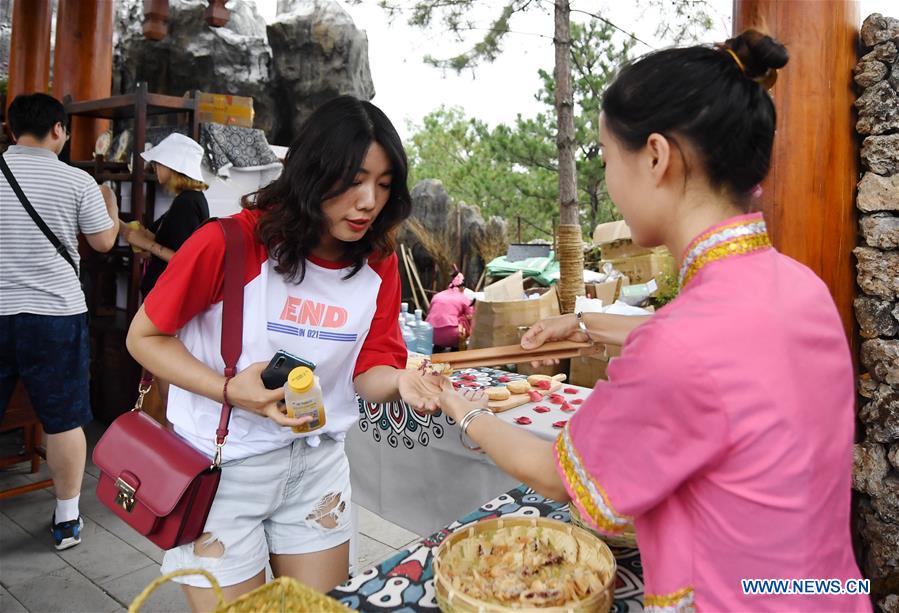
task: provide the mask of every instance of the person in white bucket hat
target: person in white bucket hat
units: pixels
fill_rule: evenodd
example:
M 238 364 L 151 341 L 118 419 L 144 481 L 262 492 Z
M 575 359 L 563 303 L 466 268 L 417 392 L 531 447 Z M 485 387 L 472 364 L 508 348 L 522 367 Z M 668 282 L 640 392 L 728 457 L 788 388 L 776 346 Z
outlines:
M 160 185 L 175 196 L 170 208 L 147 228 L 123 226 L 122 237 L 133 246 L 148 252 L 150 256 L 141 285 L 141 292 L 145 298 L 152 289 L 176 251 L 199 226 L 209 218 L 208 202 L 202 192 L 209 187 L 203 180 L 201 167 L 203 148 L 194 140 L 179 133 L 173 133 L 147 152 L 141 153 L 142 158 L 152 166 Z
M 208 203 L 202 192 L 209 187 L 203 180 L 201 168 L 203 149 L 196 141 L 179 133 L 172 133 L 149 151 L 141 153 L 142 158 L 151 165 L 161 186 L 175 196 L 169 209 L 145 229 L 138 222 L 132 226 L 121 224 L 123 238 L 133 246 L 148 254 L 141 283 L 141 294 L 146 298 L 178 249 L 209 217 Z M 167 405 L 168 383 L 156 376 L 156 382 L 163 408 Z

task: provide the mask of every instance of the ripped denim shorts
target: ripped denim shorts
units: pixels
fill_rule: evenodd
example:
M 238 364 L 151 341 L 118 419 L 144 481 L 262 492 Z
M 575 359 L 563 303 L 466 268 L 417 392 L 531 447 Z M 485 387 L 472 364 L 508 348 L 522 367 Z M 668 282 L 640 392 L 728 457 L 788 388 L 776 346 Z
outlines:
M 183 569 L 200 568 L 211 572 L 223 587 L 249 580 L 264 569 L 271 554 L 303 554 L 327 550 L 349 541 L 352 530 L 350 509 L 351 491 L 348 460 L 342 442 L 323 437 L 318 447 L 312 447 L 302 438 L 283 448 L 223 464 L 221 481 L 200 540 L 169 550 L 165 553 L 161 569 L 162 574 Z M 175 578 L 177 582 L 198 587 L 210 587 L 202 575 Z

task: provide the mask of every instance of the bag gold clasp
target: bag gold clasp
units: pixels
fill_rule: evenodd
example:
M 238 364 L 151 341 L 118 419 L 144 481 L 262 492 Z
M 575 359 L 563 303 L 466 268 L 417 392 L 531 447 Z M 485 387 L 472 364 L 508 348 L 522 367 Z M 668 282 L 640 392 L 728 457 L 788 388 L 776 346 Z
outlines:
M 121 478 L 117 478 L 115 485 L 118 490 L 115 501 L 117 505 L 121 507 L 125 511 L 131 513 L 135 503 L 135 498 L 134 498 L 136 490 Z

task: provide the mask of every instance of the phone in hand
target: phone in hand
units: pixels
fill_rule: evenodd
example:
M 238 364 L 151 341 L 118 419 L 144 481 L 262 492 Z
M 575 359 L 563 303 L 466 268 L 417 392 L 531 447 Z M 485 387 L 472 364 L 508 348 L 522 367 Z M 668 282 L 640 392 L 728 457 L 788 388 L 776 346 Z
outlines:
M 315 367 L 314 363 L 294 355 L 284 350 L 280 350 L 275 353 L 273 357 L 262 373 L 261 376 L 264 386 L 268 389 L 278 389 L 284 386 L 287 380 L 289 374 L 295 367 L 304 366 L 314 371 Z

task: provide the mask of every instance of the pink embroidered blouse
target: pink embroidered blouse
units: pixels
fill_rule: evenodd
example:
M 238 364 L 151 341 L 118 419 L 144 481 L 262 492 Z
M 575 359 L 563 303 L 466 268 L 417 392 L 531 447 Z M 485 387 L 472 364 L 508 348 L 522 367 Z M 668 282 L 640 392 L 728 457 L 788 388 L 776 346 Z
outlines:
M 825 285 L 809 269 L 772 249 L 760 213 L 735 217 L 701 234 L 689 246 L 681 270 L 682 294 L 629 336 L 621 354 L 609 365 L 609 381 L 601 381 L 558 439 L 555 450 L 559 468 L 574 506 L 600 530 L 615 535 L 633 521 L 645 571 L 645 608 L 652 611 L 826 611 L 870 611 L 868 596 L 832 595 L 745 595 L 741 579 L 859 579 L 850 537 L 850 488 L 854 423 L 854 379 L 849 349 L 838 313 Z

